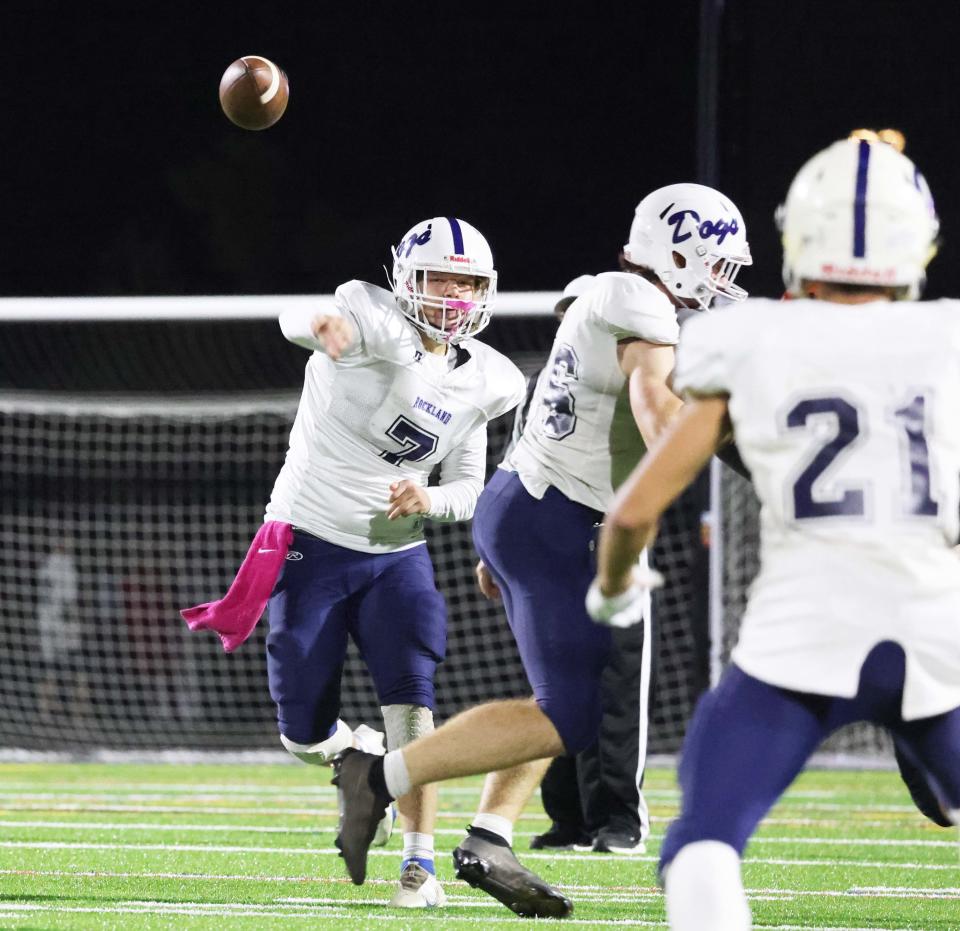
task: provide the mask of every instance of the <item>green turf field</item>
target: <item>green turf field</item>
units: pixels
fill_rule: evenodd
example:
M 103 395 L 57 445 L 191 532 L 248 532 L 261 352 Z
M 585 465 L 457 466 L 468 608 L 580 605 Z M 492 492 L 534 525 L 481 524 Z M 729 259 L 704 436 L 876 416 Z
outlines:
M 370 878 L 364 888 L 350 885 L 332 846 L 336 801 L 325 772 L 306 766 L 30 764 L 0 765 L 0 928 L 29 929 L 479 928 L 529 925 L 489 898 L 452 878 L 449 856 L 477 803 L 479 780 L 462 781 L 443 788 L 438 836 L 440 874 L 450 900 L 446 909 L 411 913 L 387 908 L 398 865 L 399 836 L 371 856 Z M 763 825 L 748 850 L 744 873 L 756 926 L 783 929 L 816 928 L 959 929 L 960 925 L 960 849 L 956 833 L 931 826 L 913 809 L 895 774 L 883 772 L 814 772 L 803 776 Z M 677 795 L 672 771 L 651 771 L 647 788 L 655 833 L 646 856 L 616 857 L 574 852 L 547 856 L 526 852 L 526 862 L 575 900 L 575 917 L 565 925 L 664 927 L 664 905 L 654 879 L 656 854 L 665 825 L 676 811 Z M 531 834 L 545 828 L 543 814 L 534 806 L 518 825 L 517 850 L 523 854 Z

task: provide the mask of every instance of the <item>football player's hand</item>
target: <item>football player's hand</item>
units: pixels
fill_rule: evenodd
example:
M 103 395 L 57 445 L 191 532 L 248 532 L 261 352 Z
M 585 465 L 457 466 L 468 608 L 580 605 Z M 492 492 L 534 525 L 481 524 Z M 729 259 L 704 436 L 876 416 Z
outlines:
M 481 560 L 476 564 L 475 572 L 478 585 L 481 592 L 488 600 L 495 601 L 500 600 L 501 594 L 499 589 L 485 563 Z
M 430 509 L 430 499 L 427 489 L 408 479 L 404 479 L 397 482 L 391 483 L 386 516 L 390 521 L 402 517 L 425 513 Z
M 589 615 L 597 623 L 616 628 L 626 628 L 641 622 L 643 618 L 643 608 L 646 596 L 650 591 L 663 585 L 664 579 L 660 573 L 654 570 L 637 566 L 633 571 L 627 587 L 617 594 L 605 595 L 601 590 L 598 578 L 594 580 L 588 591 L 586 599 L 586 608 Z
M 352 343 L 354 335 L 354 328 L 348 320 L 340 316 L 320 314 L 313 318 L 310 325 L 312 333 L 324 352 L 334 361 L 339 359 L 344 350 Z

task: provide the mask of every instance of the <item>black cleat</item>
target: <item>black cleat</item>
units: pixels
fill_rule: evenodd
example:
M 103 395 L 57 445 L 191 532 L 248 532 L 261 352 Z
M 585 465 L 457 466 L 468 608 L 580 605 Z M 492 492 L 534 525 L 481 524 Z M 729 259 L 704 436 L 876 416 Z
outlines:
M 520 917 L 563 918 L 572 915 L 573 907 L 571 901 L 520 863 L 509 846 L 495 843 L 472 832 L 454 851 L 453 856 L 457 877 L 491 895 Z
M 535 850 L 548 849 L 566 850 L 579 848 L 584 849 L 590 849 L 593 844 L 593 840 L 589 833 L 582 829 L 557 822 L 553 822 L 550 829 L 543 833 L 533 837 L 530 842 L 530 848 Z
M 365 881 L 368 851 L 375 837 L 378 825 L 384 817 L 384 810 L 391 801 L 389 796 L 382 797 L 371 789 L 369 779 L 371 766 L 383 757 L 348 748 L 336 756 L 333 761 L 335 773 L 332 782 L 339 788 L 343 806 L 338 835 L 335 844 L 340 850 L 352 882 L 359 885 Z

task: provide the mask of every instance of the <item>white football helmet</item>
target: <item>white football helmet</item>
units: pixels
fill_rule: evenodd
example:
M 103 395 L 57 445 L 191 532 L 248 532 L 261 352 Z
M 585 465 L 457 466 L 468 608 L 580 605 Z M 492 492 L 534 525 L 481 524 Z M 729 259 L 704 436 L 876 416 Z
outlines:
M 394 259 L 391 283 L 399 308 L 418 328 L 433 340 L 455 344 L 477 334 L 488 325 L 496 293 L 497 274 L 494 268 L 491 250 L 485 238 L 470 223 L 451 217 L 436 217 L 421 222 L 408 231 L 398 245 L 392 249 Z M 430 274 L 438 272 L 467 274 L 478 278 L 472 301 L 461 301 L 429 296 L 426 292 Z M 438 323 L 431 323 L 425 312 L 425 307 L 442 312 Z
M 688 305 L 693 303 L 706 310 L 717 295 L 732 301 L 741 301 L 747 297 L 747 292 L 733 283 L 741 266 L 752 264 L 744 221 L 737 207 L 721 193 L 709 187 L 692 183 L 678 183 L 661 188 L 646 196 L 637 206 L 628 241 L 623 248 L 624 256 L 629 262 L 650 268 L 673 296 Z
M 913 162 L 888 143 L 862 138 L 841 139 L 812 157 L 798 172 L 789 189 L 785 203 L 777 210 L 777 221 L 782 233 L 784 281 L 789 294 L 802 295 L 801 280 L 809 280 L 904 288 L 908 299 L 918 298 L 925 279 L 925 268 L 935 253 L 939 224 L 930 190 Z

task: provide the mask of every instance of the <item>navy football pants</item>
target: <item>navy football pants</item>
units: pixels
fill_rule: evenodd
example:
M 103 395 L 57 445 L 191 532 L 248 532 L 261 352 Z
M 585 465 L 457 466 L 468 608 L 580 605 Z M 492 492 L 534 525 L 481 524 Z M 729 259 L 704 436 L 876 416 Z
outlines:
M 611 630 L 594 623 L 585 612 L 584 599 L 596 569 L 593 548 L 601 513 L 572 501 L 552 486 L 539 501 L 526 491 L 516 473 L 498 469 L 480 496 L 473 522 L 474 541 L 478 552 L 500 588 L 508 618 L 535 700 L 559 733 L 568 754 L 575 754 L 590 745 L 597 735 L 602 715 L 600 681 L 611 650 Z
M 862 667 L 858 695 L 849 699 L 803 693 L 768 685 L 732 665 L 716 688 L 701 698 L 687 733 L 678 772 L 683 796 L 681 815 L 669 828 L 661 852 L 661 871 L 686 844 L 711 839 L 730 845 L 741 854 L 758 823 L 797 776 L 818 745 L 841 726 L 858 721 L 869 721 L 889 729 L 898 747 L 921 767 L 934 792 L 949 809 L 960 808 L 960 708 L 934 717 L 905 722 L 900 713 L 905 663 L 903 651 L 898 645 L 885 640 L 871 651 Z
M 271 697 L 276 702 L 279 731 L 295 743 L 312 744 L 331 736 L 340 713 L 340 682 L 349 637 L 354 640 L 369 671 L 381 705 L 410 704 L 434 708 L 434 672 L 444 656 L 446 641 L 445 602 L 436 588 L 432 565 L 425 545 L 393 553 L 371 554 L 346 549 L 298 530 L 269 603 L 269 633 L 267 639 L 267 663 Z

